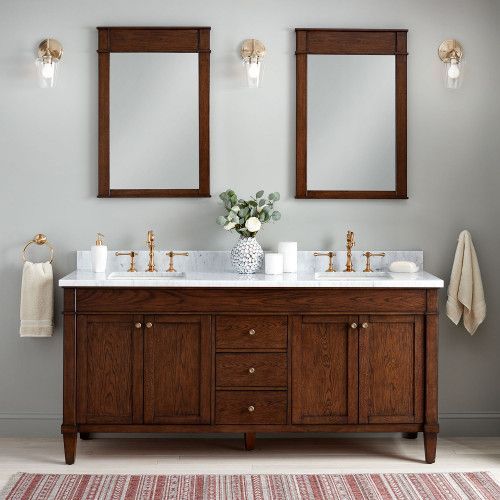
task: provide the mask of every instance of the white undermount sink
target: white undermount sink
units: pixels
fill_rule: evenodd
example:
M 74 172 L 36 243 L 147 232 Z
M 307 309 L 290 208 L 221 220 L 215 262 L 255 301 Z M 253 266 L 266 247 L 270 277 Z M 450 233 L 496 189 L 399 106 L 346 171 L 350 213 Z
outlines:
M 112 272 L 108 277 L 108 279 L 113 279 L 134 280 L 138 279 L 143 280 L 153 280 L 181 278 L 185 277 L 185 272 Z
M 315 279 L 336 280 L 372 280 L 375 278 L 384 278 L 388 277 L 388 273 L 383 271 L 379 272 L 378 271 L 374 272 L 315 272 Z

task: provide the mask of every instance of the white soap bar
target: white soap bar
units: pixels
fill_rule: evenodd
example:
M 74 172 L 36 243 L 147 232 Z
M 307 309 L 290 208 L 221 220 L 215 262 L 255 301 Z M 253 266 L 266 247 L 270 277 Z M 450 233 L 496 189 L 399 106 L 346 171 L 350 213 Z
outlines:
M 418 267 L 414 262 L 406 261 L 396 261 L 392 263 L 391 263 L 389 267 L 389 271 L 391 272 L 400 273 L 413 273 L 418 272 L 419 268 Z

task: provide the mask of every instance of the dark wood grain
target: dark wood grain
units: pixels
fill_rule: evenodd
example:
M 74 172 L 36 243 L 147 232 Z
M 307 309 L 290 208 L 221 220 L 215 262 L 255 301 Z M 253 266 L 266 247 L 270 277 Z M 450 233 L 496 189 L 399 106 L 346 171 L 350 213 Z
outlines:
M 258 348 L 262 349 L 267 348 L 279 348 L 286 349 L 287 345 L 287 316 L 241 316 L 231 315 L 223 316 L 221 315 L 216 318 L 216 348 L 243 348 L 247 349 Z M 256 332 L 251 335 L 251 331 Z
M 99 85 L 99 104 L 98 108 L 99 116 L 98 134 L 99 138 L 98 167 L 98 197 L 134 197 L 210 197 L 210 144 L 209 137 L 210 65 L 210 27 L 98 27 Z M 199 187 L 191 189 L 112 189 L 110 185 L 110 79 L 110 54 L 118 52 L 142 53 L 149 52 L 174 53 L 198 53 L 198 94 L 199 116 L 198 120 L 199 152 Z
M 358 320 L 356 316 L 348 316 L 313 317 L 295 317 L 292 328 L 293 341 L 292 378 L 293 395 L 292 400 L 292 423 L 297 424 L 328 424 L 357 423 L 357 366 L 358 334 L 357 329 L 352 329 L 350 325 Z
M 249 451 L 254 450 L 255 446 L 256 438 L 256 433 L 252 432 L 248 432 L 244 434 L 244 438 L 245 450 Z
M 97 288 L 78 288 L 76 295 L 76 312 L 125 312 L 136 313 L 141 312 L 156 313 L 232 313 L 237 312 L 254 314 L 255 310 L 261 313 L 274 313 L 278 311 L 284 313 L 371 313 L 424 313 L 426 306 L 426 291 L 422 289 L 364 289 L 316 288 L 312 289 L 290 288 L 275 289 L 271 288 L 248 289 L 222 288 L 142 288 L 136 287 L 132 289 L 95 287 Z M 248 322 L 252 318 L 259 322 L 260 316 L 249 316 Z M 287 321 L 285 316 L 282 321 Z
M 296 33 L 296 198 L 305 199 L 407 199 L 407 30 L 366 30 L 297 28 Z M 395 101 L 396 114 L 395 119 L 395 140 L 396 144 L 395 183 L 394 189 L 384 191 L 362 190 L 308 190 L 307 185 L 307 66 L 307 54 L 352 55 L 395 55 L 395 84 L 396 88 Z
M 84 315 L 78 317 L 77 332 L 78 345 L 77 349 L 78 383 L 78 421 L 84 423 L 142 423 L 142 361 L 142 349 L 135 355 L 134 346 L 142 346 L 142 330 L 134 327 L 134 315 Z
M 211 332 L 209 316 L 177 316 L 158 315 L 145 317 L 145 323 L 153 326 L 145 329 L 145 422 L 164 424 L 172 423 L 182 424 L 197 423 L 201 424 L 210 422 L 210 414 Z
M 286 391 L 257 391 L 253 390 L 243 391 L 230 391 L 220 390 L 216 392 L 216 424 L 265 424 L 269 425 L 276 424 L 286 424 L 287 410 L 287 395 Z M 252 406 L 256 409 L 252 412 L 248 409 Z
M 431 464 L 435 462 L 436 455 L 437 439 L 437 432 L 424 432 L 424 439 L 425 457 L 426 463 Z
M 245 432 L 247 449 L 255 446 L 255 432 L 424 432 L 426 460 L 430 463 L 435 460 L 438 426 L 437 393 L 437 321 L 438 303 L 437 290 L 411 289 L 213 289 L 69 288 L 64 291 L 64 413 L 62 426 L 67 464 L 74 461 L 77 433 L 106 432 Z M 248 372 L 249 366 L 256 369 L 254 375 Z M 255 412 L 248 412 L 248 406 L 255 406 Z M 257 330 L 255 335 L 248 335 L 251 328 Z
M 359 378 L 360 390 L 359 423 L 409 423 L 422 421 L 421 397 L 418 393 L 422 388 L 417 391 L 415 374 L 422 371 L 423 338 L 421 329 L 414 316 L 360 316 L 360 325 L 367 324 L 367 328 L 360 328 L 360 374 Z
M 263 387 L 267 386 L 276 387 L 287 387 L 287 357 L 286 353 L 218 353 L 216 356 L 216 383 L 217 387 Z

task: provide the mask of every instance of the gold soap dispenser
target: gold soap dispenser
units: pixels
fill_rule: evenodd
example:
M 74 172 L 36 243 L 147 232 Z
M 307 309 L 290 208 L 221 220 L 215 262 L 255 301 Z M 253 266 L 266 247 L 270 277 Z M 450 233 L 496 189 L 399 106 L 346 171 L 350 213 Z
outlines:
M 104 273 L 106 269 L 107 257 L 107 246 L 103 245 L 103 241 L 104 235 L 98 232 L 95 245 L 91 246 L 91 257 L 92 271 L 95 273 Z

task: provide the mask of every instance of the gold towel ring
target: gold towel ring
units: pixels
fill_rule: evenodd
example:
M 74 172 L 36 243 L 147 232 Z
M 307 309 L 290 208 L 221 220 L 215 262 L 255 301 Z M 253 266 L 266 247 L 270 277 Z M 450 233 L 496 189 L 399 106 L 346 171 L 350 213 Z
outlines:
M 22 253 L 22 257 L 24 262 L 26 262 L 27 261 L 26 256 L 26 251 L 29 246 L 34 243 L 41 246 L 45 244 L 49 247 L 50 251 L 50 259 L 49 263 L 53 263 L 54 251 L 54 247 L 48 242 L 47 238 L 44 234 L 38 233 L 40 234 L 35 235 L 33 239 L 28 242 L 27 243 L 24 247 Z

